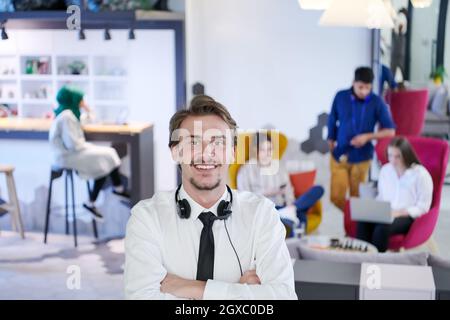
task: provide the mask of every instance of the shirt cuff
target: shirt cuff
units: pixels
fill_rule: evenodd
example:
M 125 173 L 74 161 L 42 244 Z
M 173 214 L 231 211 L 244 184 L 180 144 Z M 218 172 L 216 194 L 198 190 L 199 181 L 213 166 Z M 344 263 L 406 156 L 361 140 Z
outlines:
M 423 212 L 420 208 L 416 207 L 410 207 L 406 210 L 412 218 L 416 218 L 424 214 L 426 212 Z
M 213 280 L 208 280 L 205 287 L 203 296 L 203 300 L 222 300 L 226 299 L 229 284 L 221 281 Z

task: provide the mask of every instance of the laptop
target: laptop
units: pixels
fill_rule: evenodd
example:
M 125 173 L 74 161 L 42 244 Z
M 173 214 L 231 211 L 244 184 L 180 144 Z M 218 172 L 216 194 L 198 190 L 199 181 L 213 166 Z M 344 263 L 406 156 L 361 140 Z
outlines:
M 351 220 L 356 221 L 365 222 L 392 224 L 394 218 L 392 214 L 390 202 L 382 201 L 366 198 L 358 198 L 352 197 L 350 200 Z

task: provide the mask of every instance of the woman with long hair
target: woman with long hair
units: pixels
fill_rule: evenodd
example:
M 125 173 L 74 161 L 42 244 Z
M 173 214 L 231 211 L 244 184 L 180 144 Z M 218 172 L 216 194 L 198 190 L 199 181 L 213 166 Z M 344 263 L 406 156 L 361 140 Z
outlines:
M 394 219 L 392 224 L 373 223 L 359 222 L 357 228 L 357 238 L 374 244 L 380 252 L 384 252 L 388 249 L 389 239 L 390 236 L 400 234 L 407 234 L 414 220 L 429 211 L 431 205 L 433 190 L 433 182 L 430 174 L 427 170 L 421 163 L 416 154 L 413 148 L 406 138 L 402 137 L 395 137 L 389 144 L 386 150 L 388 161 L 381 169 L 378 182 L 378 200 L 390 202 Z

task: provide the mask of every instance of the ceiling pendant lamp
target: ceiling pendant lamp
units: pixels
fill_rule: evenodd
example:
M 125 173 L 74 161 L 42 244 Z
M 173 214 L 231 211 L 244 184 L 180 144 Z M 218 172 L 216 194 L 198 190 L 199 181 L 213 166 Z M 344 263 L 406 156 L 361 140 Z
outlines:
M 330 4 L 329 8 L 323 13 L 318 24 L 324 26 L 334 26 L 357 27 L 364 27 L 372 29 L 393 28 L 394 24 L 393 21 L 383 0 L 360 0 L 356 1 L 352 0 L 333 0 Z
M 411 0 L 412 4 L 414 8 L 424 8 L 428 7 L 432 4 L 432 0 Z
M 331 0 L 298 0 L 300 7 L 304 10 L 324 10 L 328 8 L 331 2 Z
M 111 36 L 109 28 L 105 28 L 104 33 L 104 40 L 107 41 L 111 40 Z
M 1 39 L 4 40 L 8 40 L 9 38 L 7 32 L 6 34 L 6 29 L 5 27 L 6 21 L 4 21 L 0 23 L 1 31 Z

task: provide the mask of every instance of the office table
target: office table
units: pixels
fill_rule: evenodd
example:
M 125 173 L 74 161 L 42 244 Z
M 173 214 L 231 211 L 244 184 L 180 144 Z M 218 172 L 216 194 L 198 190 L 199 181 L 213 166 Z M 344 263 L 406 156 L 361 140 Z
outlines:
M 101 124 L 93 124 L 83 125 L 83 130 L 87 141 L 98 141 L 118 143 L 125 143 L 130 147 L 131 177 L 131 204 L 133 205 L 143 199 L 150 198 L 154 192 L 154 171 L 153 148 L 153 125 L 146 123 L 132 123 L 125 125 Z M 48 135 L 52 120 L 48 119 L 14 118 L 0 118 L 0 139 L 48 140 Z
M 296 260 L 294 264 L 294 268 L 295 288 L 297 295 L 300 300 L 357 300 L 359 297 L 359 288 L 361 265 L 352 263 L 342 263 L 307 260 Z
M 357 263 L 349 263 L 333 262 L 310 260 L 295 260 L 294 265 L 295 290 L 300 300 L 359 300 L 359 292 L 361 268 L 361 264 Z M 450 300 L 450 268 L 432 267 L 432 272 L 436 289 L 435 296 L 436 300 Z

